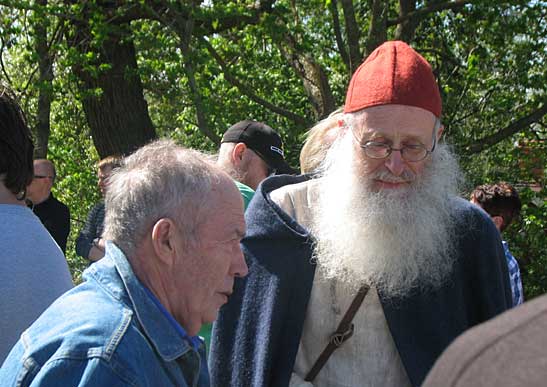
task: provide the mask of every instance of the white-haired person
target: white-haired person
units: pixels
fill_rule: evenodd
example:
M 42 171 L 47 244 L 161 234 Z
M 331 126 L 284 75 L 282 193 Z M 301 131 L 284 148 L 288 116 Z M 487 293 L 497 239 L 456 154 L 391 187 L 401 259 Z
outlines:
M 246 214 L 248 233 L 242 244 L 250 274 L 236 284 L 233 297 L 222 310 L 214 327 L 209 361 L 212 384 L 216 386 L 384 386 L 419 386 L 436 359 L 455 337 L 467 329 L 505 311 L 511 304 L 507 267 L 499 234 L 488 216 L 474 205 L 458 197 L 459 169 L 452 151 L 441 141 L 441 97 L 430 63 L 404 42 L 392 41 L 379 46 L 356 71 L 350 82 L 344 107 L 343 121 L 336 140 L 329 150 L 317 178 L 281 176 L 263 182 Z

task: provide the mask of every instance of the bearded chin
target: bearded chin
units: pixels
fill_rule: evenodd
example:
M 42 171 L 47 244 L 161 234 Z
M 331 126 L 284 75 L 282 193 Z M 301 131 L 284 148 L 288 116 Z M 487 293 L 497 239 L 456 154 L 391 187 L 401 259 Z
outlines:
M 329 152 L 319 184 L 318 205 L 312 209 L 313 215 L 312 231 L 316 239 L 314 253 L 321 275 L 327 279 L 335 279 L 356 288 L 365 283 L 376 288 L 383 296 L 388 298 L 403 297 L 414 289 L 433 289 L 439 287 L 451 272 L 453 260 L 452 248 L 455 237 L 453 216 L 451 211 L 452 201 L 457 192 L 461 176 L 457 162 L 446 145 L 439 145 L 430 158 L 422 174 L 403 190 L 372 191 L 370 176 L 359 176 L 354 171 L 358 170 L 350 141 L 343 137 Z

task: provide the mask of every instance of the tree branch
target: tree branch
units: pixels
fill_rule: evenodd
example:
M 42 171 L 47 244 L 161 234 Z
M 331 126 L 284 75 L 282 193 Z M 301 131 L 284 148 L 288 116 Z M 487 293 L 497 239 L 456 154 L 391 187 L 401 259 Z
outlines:
M 217 19 L 209 14 L 204 14 L 203 17 L 196 17 L 196 30 L 199 30 L 205 34 L 217 33 L 234 28 L 241 28 L 246 25 L 257 24 L 264 13 L 268 13 L 272 11 L 275 0 L 267 0 L 263 1 L 258 1 L 254 3 L 255 4 L 247 9 L 252 13 L 247 15 L 243 14 L 238 14 L 228 15 Z
M 484 137 L 476 142 L 464 148 L 463 153 L 468 154 L 476 154 L 496 144 L 522 130 L 528 126 L 541 120 L 547 113 L 547 104 L 545 103 L 540 108 L 525 116 L 511 123 L 506 127 L 491 135 Z
M 303 53 L 298 49 L 298 45 L 294 37 L 287 31 L 284 35 L 284 42 L 278 42 L 278 46 L 282 55 L 284 56 L 301 80 L 309 100 L 314 108 L 316 119 L 320 119 L 325 117 L 336 108 L 334 97 L 331 90 L 326 73 L 320 65 L 307 53 Z
M 196 116 L 199 130 L 203 133 L 217 145 L 220 145 L 220 137 L 210 129 L 207 117 L 206 110 L 204 106 L 202 97 L 195 78 L 195 73 L 193 69 L 190 42 L 192 38 L 194 25 L 192 19 L 184 20 L 177 18 L 177 27 L 176 29 L 181 40 L 181 49 L 184 60 L 184 68 L 191 91 L 192 100 L 196 110 Z
M 203 37 L 199 37 L 200 42 L 204 44 L 207 49 L 222 69 L 225 78 L 243 94 L 253 101 L 265 107 L 273 112 L 285 117 L 291 120 L 300 126 L 305 127 L 309 126 L 309 122 L 307 119 L 288 110 L 275 105 L 265 100 L 252 92 L 250 87 L 244 85 L 231 74 L 227 65 L 207 39 Z
M 2 70 L 2 72 L 6 80 L 10 86 L 13 84 L 9 75 L 7 72 L 3 59 L 3 54 L 5 46 L 4 37 L 0 36 L 0 66 Z
M 417 10 L 387 21 L 387 27 L 397 25 L 406 21 L 410 19 L 416 19 L 416 21 L 423 18 L 427 15 L 431 13 L 443 10 L 450 9 L 454 10 L 463 7 L 465 4 L 472 3 L 473 0 L 457 0 L 444 3 L 437 3 L 421 8 Z
M 333 26 L 335 38 L 337 44 L 338 50 L 343 61 L 346 67 L 351 76 L 351 70 L 349 57 L 345 47 L 345 44 L 343 40 L 341 32 L 339 16 L 337 4 L 337 0 L 331 0 L 330 4 L 330 8 L 332 16 L 333 22 Z

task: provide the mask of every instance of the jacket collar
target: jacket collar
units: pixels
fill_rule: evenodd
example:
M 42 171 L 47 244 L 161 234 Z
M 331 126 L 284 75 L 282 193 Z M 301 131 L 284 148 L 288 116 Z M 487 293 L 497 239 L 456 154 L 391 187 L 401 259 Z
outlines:
M 303 241 L 310 238 L 309 232 L 281 209 L 270 197 L 270 193 L 276 189 L 287 185 L 300 183 L 308 180 L 311 178 L 305 175 L 295 176 L 287 175 L 271 176 L 262 182 L 259 186 L 250 204 L 245 213 L 245 217 L 247 225 L 247 230 L 245 239 L 249 238 L 268 239 L 299 238 Z
M 133 310 L 145 334 L 161 357 L 167 361 L 171 361 L 181 356 L 192 349 L 188 341 L 184 339 L 164 314 L 160 311 L 146 291 L 143 285 L 135 275 L 129 262 L 122 251 L 113 243 L 107 241 L 105 257 L 98 262 L 90 266 L 84 275 L 93 277 L 101 286 L 115 298 Z

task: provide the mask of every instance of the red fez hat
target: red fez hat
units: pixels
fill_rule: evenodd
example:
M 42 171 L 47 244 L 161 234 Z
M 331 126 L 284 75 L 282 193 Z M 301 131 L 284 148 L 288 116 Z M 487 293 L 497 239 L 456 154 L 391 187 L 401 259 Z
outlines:
M 400 41 L 389 41 L 376 48 L 356 71 L 351 79 L 347 93 L 344 109 L 345 113 L 354 112 L 369 107 L 390 104 L 397 104 L 415 106 L 432 112 L 437 118 L 441 116 L 442 104 L 438 86 L 429 63 L 419 54 L 404 42 Z

